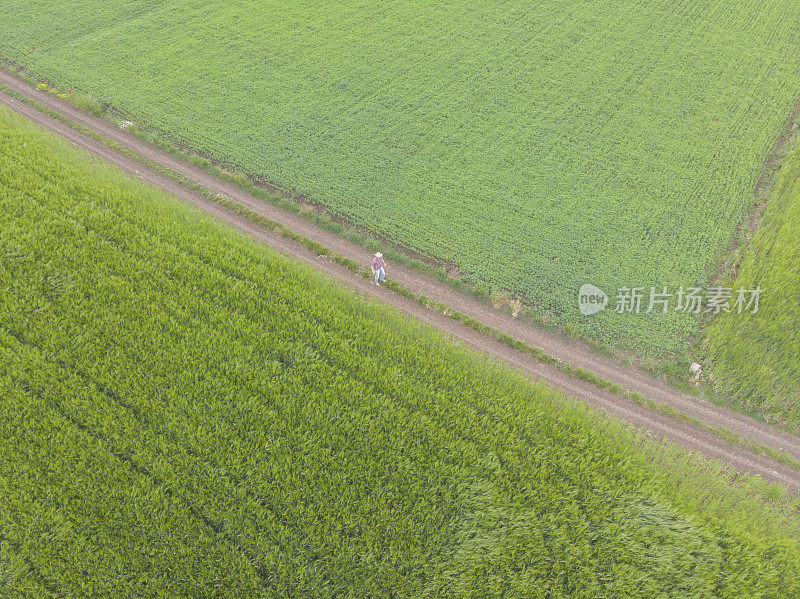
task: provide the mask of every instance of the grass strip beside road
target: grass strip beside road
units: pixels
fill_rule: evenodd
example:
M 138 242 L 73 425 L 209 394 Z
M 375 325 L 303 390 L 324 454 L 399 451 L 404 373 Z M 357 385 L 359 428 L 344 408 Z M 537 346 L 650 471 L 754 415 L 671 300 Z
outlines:
M 776 461 L 800 472 L 800 462 L 787 453 L 743 437 L 723 427 L 709 425 L 666 404 L 653 401 L 640 393 L 628 390 L 618 384 L 598 376 L 587 370 L 562 361 L 538 348 L 526 343 L 421 294 L 412 292 L 397 282 L 389 279 L 384 287 L 397 294 L 445 316 L 531 357 L 543 364 L 554 367 L 574 378 L 593 384 L 598 388 L 627 399 L 679 422 L 686 422 L 735 446 L 743 447 L 756 454 Z M 371 278 L 371 271 L 359 263 L 285 227 L 244 206 L 193 181 L 182 174 L 154 162 L 135 151 L 103 136 L 87 127 L 48 108 L 36 101 L 0 84 L 0 91 L 10 95 L 98 142 L 167 176 L 189 189 L 201 193 L 215 203 L 295 242 L 320 257 L 324 257 L 365 278 Z M 282 198 L 272 195 L 277 202 Z M 229 181 L 239 184 L 237 178 Z
M 0 411 L 0 485 L 7 500 L 0 504 L 0 557 L 10 546 L 24 548 L 29 562 L 17 564 L 9 592 L 56 588 L 69 595 L 163 594 L 181 596 L 281 596 L 351 594 L 470 597 L 492 595 L 493 589 L 546 590 L 558 596 L 652 596 L 680 587 L 690 595 L 743 593 L 792 596 L 800 588 L 797 497 L 679 447 L 649 437 L 453 343 L 441 333 L 377 302 L 364 302 L 346 288 L 147 185 L 47 134 L 0 108 L 0 256 L 0 355 L 7 371 L 0 381 L 6 409 Z

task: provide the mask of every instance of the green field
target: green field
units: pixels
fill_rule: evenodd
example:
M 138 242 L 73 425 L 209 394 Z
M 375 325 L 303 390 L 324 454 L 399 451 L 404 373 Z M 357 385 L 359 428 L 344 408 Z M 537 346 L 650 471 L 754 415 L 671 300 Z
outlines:
M 430 2 L 399 0 L 376 3 L 189 0 L 166 2 L 19 0 L 0 4 L 0 53 L 59 86 L 92 94 L 144 127 L 223 162 L 267 178 L 408 247 L 456 263 L 465 279 L 524 294 L 547 320 L 576 334 L 657 360 L 686 354 L 687 338 L 698 333 L 698 318 L 678 313 L 648 317 L 605 313 L 586 320 L 576 312 L 577 288 L 590 281 L 613 295 L 620 286 L 676 287 L 707 283 L 750 206 L 760 169 L 800 92 L 800 5 L 795 0 L 747 1 L 700 0 L 680 1 L 589 0 L 582 2 Z
M 714 362 L 714 372 L 725 391 L 744 398 L 767 412 L 785 414 L 797 427 L 800 423 L 800 146 L 787 156 L 778 183 L 761 225 L 748 249 L 735 285 L 751 290 L 759 286 L 764 290 L 761 309 L 755 314 L 740 315 L 734 312 L 716 321 L 709 334 L 709 353 Z
M 800 591 L 800 529 L 792 502 L 777 489 L 730 479 L 713 465 L 643 439 L 498 366 L 490 364 L 382 306 L 361 301 L 350 292 L 95 161 L 1 109 L 0 114 L 0 542 L 0 592 L 3 596 L 458 597 L 653 597 L 663 593 L 690 597 L 797 596 Z

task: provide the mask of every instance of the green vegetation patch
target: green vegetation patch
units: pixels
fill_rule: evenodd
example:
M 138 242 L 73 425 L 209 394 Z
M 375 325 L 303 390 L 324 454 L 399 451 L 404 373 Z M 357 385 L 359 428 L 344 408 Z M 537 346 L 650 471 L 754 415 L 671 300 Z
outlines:
M 696 315 L 680 313 L 643 317 L 609 311 L 589 319 L 578 315 L 576 297 L 580 285 L 594 282 L 612 296 L 619 287 L 704 286 L 750 207 L 759 170 L 800 91 L 800 63 L 796 59 L 800 5 L 794 0 L 768 2 L 592 0 L 584 2 L 431 2 L 400 0 L 368 4 L 348 1 L 303 2 L 192 0 L 161 2 L 35 0 L 0 5 L 0 53 L 64 88 L 82 91 L 174 141 L 303 194 L 351 220 L 414 249 L 455 263 L 468 281 L 526 296 L 548 322 L 611 347 L 648 354 L 655 360 L 685 352 L 687 338 L 699 331 Z
M 780 173 L 778 182 L 761 224 L 748 249 L 736 282 L 737 286 L 753 289 L 759 287 L 764 289 L 758 313 L 730 313 L 718 319 L 709 331 L 709 353 L 713 361 L 715 381 L 725 390 L 759 406 L 768 412 L 783 413 L 796 424 L 800 424 L 800 146 L 789 154 Z
M 348 291 L 102 164 L 96 163 L 2 109 L 0 113 L 0 481 L 0 590 L 8 595 L 126 596 L 336 597 L 644 596 L 796 596 L 800 591 L 800 546 L 791 501 L 778 488 L 731 480 L 719 467 L 646 440 L 450 343 L 439 334 L 378 305 L 360 301 Z

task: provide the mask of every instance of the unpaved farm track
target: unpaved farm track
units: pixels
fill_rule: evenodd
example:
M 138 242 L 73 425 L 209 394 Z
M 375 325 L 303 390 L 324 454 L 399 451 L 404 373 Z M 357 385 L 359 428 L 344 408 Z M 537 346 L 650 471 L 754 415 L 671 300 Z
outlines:
M 469 346 L 497 359 L 603 411 L 659 436 L 701 452 L 743 471 L 786 486 L 800 493 L 800 472 L 738 446 L 733 445 L 686 422 L 678 421 L 569 375 L 526 354 L 384 288 L 376 288 L 371 282 L 328 259 L 319 257 L 301 245 L 261 226 L 246 217 L 230 211 L 201 194 L 123 154 L 112 149 L 0 90 L 0 102 L 12 110 L 129 173 L 197 207 L 286 255 L 307 263 L 365 295 L 377 298 L 419 321 L 432 325 Z M 709 425 L 723 427 L 745 438 L 788 453 L 800 460 L 800 438 L 781 432 L 745 416 L 681 393 L 642 372 L 597 355 L 578 343 L 569 342 L 521 322 L 416 271 L 389 264 L 390 276 L 409 290 L 429 297 L 572 365 L 583 368 L 660 403 L 666 404 Z M 293 213 L 284 210 L 128 134 L 107 121 L 93 117 L 0 69 L 0 83 L 108 139 L 184 177 L 348 258 L 367 265 L 372 257 L 367 250 L 316 226 Z

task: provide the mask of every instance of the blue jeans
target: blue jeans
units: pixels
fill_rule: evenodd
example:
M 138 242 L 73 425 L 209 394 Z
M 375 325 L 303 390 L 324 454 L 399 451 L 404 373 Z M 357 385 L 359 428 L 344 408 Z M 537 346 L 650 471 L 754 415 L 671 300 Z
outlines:
M 379 283 L 379 278 L 381 282 L 385 282 L 385 272 L 383 267 L 382 267 L 375 271 L 375 284 L 378 285 Z

